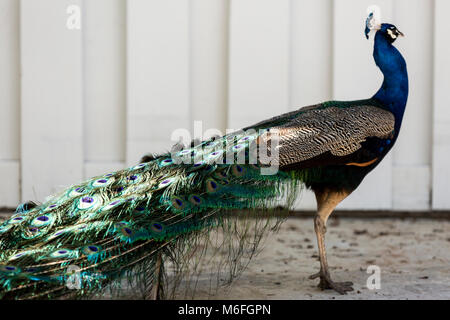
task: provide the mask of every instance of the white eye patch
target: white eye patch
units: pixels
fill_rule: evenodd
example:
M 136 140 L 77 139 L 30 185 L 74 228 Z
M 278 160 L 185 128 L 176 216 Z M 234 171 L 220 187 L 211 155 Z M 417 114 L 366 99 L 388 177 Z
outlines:
M 397 38 L 397 34 L 391 29 L 388 29 L 387 32 L 391 37 L 392 39 L 396 39 Z

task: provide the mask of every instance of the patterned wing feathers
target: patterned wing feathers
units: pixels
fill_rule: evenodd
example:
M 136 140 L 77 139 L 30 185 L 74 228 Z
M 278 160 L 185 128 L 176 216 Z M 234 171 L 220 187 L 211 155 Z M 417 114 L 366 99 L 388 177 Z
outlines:
M 297 117 L 282 125 L 274 127 L 260 137 L 268 146 L 274 135 L 278 135 L 279 164 L 281 167 L 305 161 L 328 152 L 335 156 L 348 156 L 361 148 L 361 143 L 365 141 L 368 137 L 387 138 L 391 135 L 394 129 L 395 120 L 392 113 L 377 107 L 369 106 L 354 106 L 345 108 L 331 107 L 322 109 L 318 108 L 308 110 Z

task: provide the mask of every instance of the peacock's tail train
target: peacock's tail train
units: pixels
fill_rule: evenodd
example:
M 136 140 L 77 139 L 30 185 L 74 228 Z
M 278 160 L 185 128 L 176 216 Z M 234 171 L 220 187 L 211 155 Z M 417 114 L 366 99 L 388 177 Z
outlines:
M 185 279 L 194 279 L 200 270 L 200 261 L 209 243 L 215 242 L 217 248 L 228 251 L 227 260 L 216 264 L 222 273 L 222 279 L 225 272 L 231 280 L 245 265 L 236 262 L 242 257 L 251 258 L 263 234 L 278 223 L 268 219 L 276 206 L 289 207 L 295 198 L 302 180 L 300 176 L 280 171 L 270 175 L 260 173 L 264 166 L 258 161 L 251 161 L 259 135 L 242 133 L 203 142 L 194 147 L 154 157 L 149 162 L 116 172 L 93 178 L 81 184 L 73 186 L 36 207 L 20 206 L 14 216 L 0 226 L 0 299 L 50 299 L 62 297 L 80 298 L 91 297 L 108 289 L 119 292 L 125 280 L 146 298 L 156 284 L 161 284 L 166 297 L 179 295 L 183 286 L 186 291 L 192 292 L 198 279 L 188 283 Z M 238 221 L 243 213 L 257 208 L 252 233 L 249 222 Z M 225 232 L 220 237 L 210 231 L 218 226 Z M 211 267 L 211 261 L 202 264 Z

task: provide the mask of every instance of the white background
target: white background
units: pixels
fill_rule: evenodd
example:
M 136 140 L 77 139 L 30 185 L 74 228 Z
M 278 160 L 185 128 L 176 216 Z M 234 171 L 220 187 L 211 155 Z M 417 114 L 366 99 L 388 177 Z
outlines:
M 449 0 L 106 0 L 0 0 L 0 207 L 14 207 L 22 200 L 43 200 L 46 196 L 85 178 L 136 163 L 144 153 L 166 151 L 171 147 L 170 134 L 177 128 L 192 129 L 194 120 L 203 120 L 203 130 L 211 128 L 238 128 L 299 107 L 332 99 L 351 100 L 372 97 L 383 80 L 372 59 L 373 40 L 366 41 L 363 33 L 367 6 L 378 3 L 382 10 L 383 20 L 395 24 L 407 36 L 396 43 L 408 63 L 410 79 L 410 97 L 399 141 L 391 154 L 363 183 L 359 190 L 341 205 L 341 209 L 368 209 L 409 210 L 450 209 L 450 51 L 448 14 L 450 7 Z M 82 30 L 67 30 L 67 7 L 78 4 L 82 10 Z M 299 207 L 314 208 L 311 195 L 307 193 Z

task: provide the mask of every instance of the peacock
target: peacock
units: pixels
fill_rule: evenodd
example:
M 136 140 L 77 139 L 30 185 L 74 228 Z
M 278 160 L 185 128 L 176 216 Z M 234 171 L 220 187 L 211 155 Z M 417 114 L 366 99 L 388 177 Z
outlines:
M 192 261 L 194 252 L 202 249 L 202 241 L 216 229 L 222 227 L 234 237 L 240 232 L 236 225 L 226 228 L 232 215 L 244 217 L 250 214 L 258 221 L 268 221 L 276 207 L 291 207 L 302 186 L 314 191 L 317 202 L 317 213 L 313 221 L 319 250 L 320 271 L 309 278 L 320 279 L 319 288 L 333 289 L 342 295 L 353 290 L 351 282 L 336 282 L 331 279 L 325 248 L 326 221 L 338 204 L 350 195 L 391 150 L 399 135 L 408 96 L 408 74 L 405 60 L 392 43 L 403 34 L 392 24 L 380 23 L 372 11 L 366 21 L 365 34 L 368 40 L 370 31 L 375 31 L 373 58 L 385 77 L 381 87 L 371 99 L 352 101 L 330 101 L 302 108 L 258 123 L 229 134 L 174 148 L 169 153 L 146 155 L 138 165 L 93 178 L 68 188 L 38 204 L 30 202 L 20 205 L 13 216 L 0 226 L 0 299 L 30 299 L 87 298 L 128 279 L 130 283 L 139 283 L 152 299 L 165 298 L 164 282 L 168 279 L 167 272 L 172 270 L 181 277 Z M 74 275 L 78 276 L 76 291 L 66 284 L 72 282 Z M 247 233 L 238 240 L 238 247 L 249 237 Z M 236 223 L 245 223 L 238 219 Z

